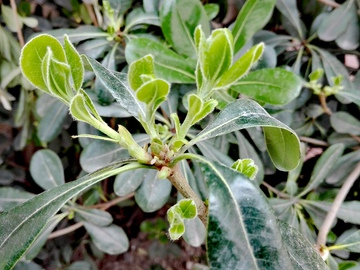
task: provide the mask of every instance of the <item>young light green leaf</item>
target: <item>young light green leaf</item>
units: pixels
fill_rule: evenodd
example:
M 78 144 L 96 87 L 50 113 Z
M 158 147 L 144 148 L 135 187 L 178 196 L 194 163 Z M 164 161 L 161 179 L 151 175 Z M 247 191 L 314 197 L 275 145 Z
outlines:
M 123 229 L 116 225 L 111 225 L 107 227 L 100 227 L 84 221 L 84 225 L 92 240 L 96 247 L 108 254 L 112 255 L 116 255 L 121 254 L 127 251 L 129 247 L 129 241 Z
M 271 15 L 276 2 L 276 0 L 247 0 L 243 6 L 236 19 L 232 32 L 234 39 L 234 54 L 236 54 L 250 39 L 257 31 L 263 28 L 270 18 Z
M 157 100 L 162 99 L 160 100 L 165 100 L 166 97 L 169 92 L 170 88 L 170 87 L 169 83 L 164 80 L 160 79 L 153 79 L 153 80 L 143 83 L 136 93 L 136 97 L 141 101 L 147 104 L 153 104 L 157 103 L 158 106 L 154 106 L 157 108 L 160 104 L 158 104 Z
M 70 41 L 67 35 L 64 38 L 64 47 L 67 60 L 68 63 L 70 67 L 70 70 L 74 85 L 75 91 L 79 90 L 81 88 L 84 76 L 84 69 L 83 64 L 81 58 L 79 54 L 76 50 L 73 45 Z
M 113 221 L 113 219 L 111 215 L 107 212 L 99 209 L 88 209 L 77 206 L 74 206 L 74 211 L 86 221 L 98 226 L 102 227 L 110 225 Z
M 249 50 L 232 65 L 228 70 L 224 72 L 220 78 L 220 79 L 216 86 L 218 88 L 227 87 L 231 85 L 237 81 L 242 77 L 248 73 L 255 62 L 257 62 L 262 55 L 264 50 L 264 43 L 261 43 L 254 46 Z
M 195 48 L 193 40 L 193 36 L 195 29 L 199 24 L 207 36 L 210 32 L 210 25 L 209 20 L 200 0 L 167 0 L 160 6 L 160 18 L 162 31 L 167 42 L 181 55 L 192 58 L 195 58 Z
M 46 83 L 46 78 L 43 77 L 42 69 L 42 65 L 43 59 L 47 53 L 49 47 L 57 61 L 66 62 L 66 58 L 63 47 L 59 41 L 55 38 L 49 35 L 43 34 L 38 36 L 37 36 L 26 43 L 21 52 L 20 61 L 20 65 L 22 72 L 27 79 L 35 86 L 40 89 L 44 91 L 49 92 L 48 87 Z
M 31 175 L 36 183 L 45 190 L 47 190 L 61 185 L 65 183 L 64 176 L 64 171 L 63 166 L 60 159 L 56 153 L 51 150 L 47 149 L 43 149 L 36 152 L 32 157 L 30 164 L 30 171 Z
M 177 240 L 184 234 L 185 230 L 185 226 L 183 222 L 179 222 L 181 223 L 174 223 L 170 225 L 170 227 L 168 231 L 169 232 L 169 236 L 173 241 Z
M 218 136 L 238 130 L 246 128 L 260 126 L 264 128 L 264 130 L 268 151 L 276 167 L 281 170 L 290 170 L 296 167 L 300 158 L 300 143 L 294 131 L 279 121 L 268 114 L 262 107 L 252 100 L 246 99 L 239 100 L 236 100 L 223 109 L 214 120 L 183 148 L 187 149 L 198 142 L 207 139 Z
M 322 20 L 322 22 L 317 32 L 319 38 L 325 41 L 332 41 L 339 37 L 343 32 L 345 32 L 351 18 L 349 15 L 349 11 L 356 10 L 354 0 L 348 0 L 341 5 L 337 8 L 336 8 Z
M 145 212 L 153 212 L 161 208 L 167 201 L 170 195 L 171 190 L 172 186 L 168 180 L 161 180 L 157 178 L 157 170 L 148 170 L 142 183 L 139 189 L 135 193 L 135 199 L 140 208 Z
M 137 91 L 141 86 L 144 82 L 141 76 L 142 75 L 146 75 L 151 77 L 155 77 L 154 70 L 154 60 L 152 55 L 147 55 L 131 63 L 129 68 L 128 75 L 128 81 L 131 88 L 135 91 Z
M 314 168 L 310 179 L 308 183 L 304 189 L 297 197 L 301 197 L 305 195 L 312 190 L 321 184 L 329 173 L 331 169 L 342 154 L 344 150 L 344 145 L 342 144 L 335 144 L 331 146 L 321 155 L 321 156 L 316 163 Z
M 247 158 L 245 159 L 238 159 L 231 167 L 237 171 L 244 174 L 247 177 L 251 180 L 252 180 L 255 178 L 258 171 L 258 168 L 254 162 L 251 158 Z
M 236 82 L 231 88 L 233 90 L 239 93 L 241 93 L 257 100 L 258 101 L 268 103 L 274 105 L 283 105 L 288 103 L 298 96 L 302 87 L 302 82 L 298 76 L 291 72 L 281 68 L 265 68 L 267 69 L 262 69 L 251 72 L 245 77 Z
M 360 121 L 356 118 L 350 114 L 346 112 L 339 111 L 331 115 L 330 119 L 331 125 L 335 130 L 337 132 L 341 134 L 360 135 Z
M 209 216 L 207 238 L 206 242 L 207 246 L 208 258 L 211 269 L 293 269 L 292 264 L 281 237 L 280 230 L 277 225 L 276 219 L 272 212 L 270 207 L 267 202 L 265 197 L 255 183 L 246 178 L 245 176 L 214 161 L 211 166 L 209 163 L 200 164 L 209 189 Z
M 174 52 L 161 43 L 145 38 L 138 38 L 136 39 L 132 39 L 127 43 L 125 51 L 125 56 L 128 63 L 131 63 L 136 60 L 140 58 L 149 54 L 153 55 L 155 61 L 154 63 L 155 73 L 157 77 L 162 78 L 172 83 L 195 83 L 195 77 L 194 73 L 196 62 L 184 58 Z
M 205 11 L 207 15 L 209 20 L 211 21 L 211 20 L 215 19 L 215 18 L 218 14 L 220 10 L 219 4 L 212 3 L 208 3 L 203 6 Z
M 96 75 L 101 81 L 105 87 L 109 90 L 118 103 L 119 103 L 133 116 L 138 119 L 140 115 L 145 116 L 145 113 L 143 107 L 136 98 L 134 92 L 127 86 L 126 79 L 126 75 L 117 72 L 113 72 L 107 69 L 95 60 L 89 57 L 83 56 L 83 61 L 87 61 L 91 66 Z
M 10 187 L 1 187 L 0 190 L 0 212 L 2 212 L 10 209 L 34 197 L 35 195 L 28 192 Z
M 0 232 L 0 269 L 9 270 L 13 267 L 34 241 L 44 227 L 48 220 L 70 199 L 87 188 L 100 181 L 111 176 L 118 174 L 123 171 L 139 168 L 142 165 L 132 162 L 135 160 L 120 160 L 109 165 L 93 173 L 76 180 L 57 187 L 47 191 L 20 205 L 0 214 L 0 225 L 2 229 Z

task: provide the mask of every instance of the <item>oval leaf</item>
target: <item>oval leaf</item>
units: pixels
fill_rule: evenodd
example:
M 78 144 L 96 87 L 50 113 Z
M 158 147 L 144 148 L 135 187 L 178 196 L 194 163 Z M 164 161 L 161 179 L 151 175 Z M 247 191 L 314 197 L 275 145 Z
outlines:
M 114 255 L 121 254 L 127 251 L 129 247 L 129 241 L 124 231 L 121 227 L 115 225 L 111 225 L 107 227 L 99 227 L 90 223 L 84 222 L 84 226 L 92 239 L 96 247 L 108 254 Z
M 100 226 L 106 226 L 110 225 L 113 221 L 113 219 L 111 215 L 107 212 L 99 209 L 89 209 L 77 207 L 74 210 L 77 214 L 87 221 L 90 222 L 95 225 Z
M 140 208 L 145 212 L 153 212 L 161 208 L 167 201 L 170 195 L 171 190 L 172 186 L 168 180 L 162 180 L 157 178 L 157 170 L 147 170 L 145 177 L 140 187 L 135 194 L 135 199 Z
M 195 83 L 195 64 L 191 61 L 187 60 L 168 48 L 162 44 L 147 38 L 138 38 L 136 39 L 132 39 L 127 43 L 125 51 L 125 56 L 128 63 L 132 63 L 132 62 L 141 58 L 146 55 L 151 54 L 154 58 L 155 73 L 158 77 L 166 80 L 173 83 Z
M 283 105 L 288 103 L 298 96 L 302 87 L 302 83 L 299 77 L 293 73 L 284 69 L 278 68 L 266 68 L 251 72 L 245 77 L 239 80 L 231 89 L 254 99 L 258 101 L 268 103 L 274 105 Z
M 32 157 L 30 164 L 30 171 L 31 175 L 36 183 L 45 190 L 50 189 L 56 187 L 65 183 L 64 176 L 64 171 L 63 166 L 60 159 L 56 153 L 51 150 L 46 149 L 40 150 L 35 153 Z
M 138 169 L 138 170 L 126 172 L 120 174 L 116 176 L 114 183 L 114 191 L 116 195 L 120 196 L 124 196 L 134 191 L 140 186 L 144 179 L 148 170 L 146 169 Z
M 331 125 L 335 130 L 337 132 L 341 134 L 360 135 L 360 121 L 358 120 L 350 114 L 346 112 L 340 112 L 342 111 L 332 114 L 330 119 Z

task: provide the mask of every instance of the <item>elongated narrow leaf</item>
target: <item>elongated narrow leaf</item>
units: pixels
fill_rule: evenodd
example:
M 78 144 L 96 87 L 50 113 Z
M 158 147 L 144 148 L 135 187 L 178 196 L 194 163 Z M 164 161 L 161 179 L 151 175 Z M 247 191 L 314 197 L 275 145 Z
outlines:
M 186 59 L 180 56 L 162 44 L 147 38 L 138 38 L 136 39 L 132 39 L 127 43 L 125 51 L 125 56 L 128 63 L 132 63 L 133 61 L 137 60 L 146 55 L 150 54 L 154 56 L 155 73 L 158 77 L 162 78 L 170 82 L 177 83 L 195 83 L 195 62 Z
M 302 30 L 301 21 L 299 17 L 299 12 L 297 8 L 296 1 L 297 0 L 277 0 L 276 2 L 276 6 L 279 11 L 283 14 L 296 30 L 298 34 L 300 39 L 304 39 L 305 35 Z
M 61 41 L 63 41 L 65 33 L 68 36 L 70 41 L 74 43 L 76 43 L 84 40 L 96 38 L 105 38 L 109 36 L 110 35 L 106 32 L 102 31 L 101 28 L 90 25 L 84 25 L 74 29 L 64 29 L 64 28 L 48 31 L 46 32 L 49 34 L 53 36 L 57 39 Z
M 286 223 L 281 221 L 278 221 L 279 226 L 283 240 L 288 252 L 294 269 L 299 270 L 329 270 L 329 268 L 310 242 L 301 234 L 295 229 L 290 226 Z
M 330 121 L 332 126 L 338 133 L 343 134 L 360 135 L 360 121 L 355 118 L 355 117 L 348 113 L 339 111 L 331 115 Z
M 28 192 L 10 187 L 1 187 L 0 190 L 0 212 L 8 210 L 13 207 L 22 203 L 34 197 L 35 195 Z
M 284 69 L 278 68 L 266 68 L 251 72 L 245 77 L 239 80 L 231 89 L 254 99 L 258 101 L 268 103 L 274 105 L 284 105 L 295 99 L 299 94 L 302 87 L 302 83 L 299 77 L 293 73 Z
M 186 145 L 186 149 L 200 141 L 242 129 L 259 126 L 264 128 L 266 142 L 269 154 L 275 166 L 281 170 L 290 170 L 296 167 L 300 158 L 300 143 L 298 138 L 294 131 L 279 121 L 268 114 L 260 105 L 253 101 L 248 99 L 241 99 L 231 103 L 221 111 L 215 119 L 192 140 Z
M 0 232 L 0 269 L 9 270 L 12 268 L 34 241 L 44 227 L 48 220 L 71 198 L 92 185 L 106 178 L 124 171 L 136 168 L 140 166 L 138 163 L 129 163 L 134 160 L 120 160 L 109 165 L 93 173 L 76 180 L 52 189 L 45 192 L 28 201 L 5 212 L 0 215 L 0 227 L 2 228 Z
M 257 31 L 263 28 L 270 18 L 274 7 L 277 0 L 247 0 L 238 15 L 235 22 L 232 32 L 234 39 L 234 53 L 236 54 L 250 39 Z
M 211 167 L 209 164 L 201 164 L 202 169 L 209 189 L 209 214 L 207 238 L 207 248 L 209 264 L 211 269 L 235 269 L 239 270 L 258 269 L 285 269 L 289 270 L 293 269 L 291 261 L 287 253 L 275 218 L 270 207 L 267 202 L 265 197 L 255 183 L 248 179 L 243 175 L 229 168 L 214 162 Z
M 195 28 L 200 24 L 206 36 L 210 34 L 210 23 L 204 8 L 199 0 L 168 0 L 163 2 L 160 8 L 160 18 L 162 31 L 168 43 L 180 54 L 187 57 L 194 58 L 195 56 L 195 47 L 193 39 Z
M 157 179 L 157 170 L 147 170 L 145 177 L 140 187 L 135 194 L 135 199 L 140 208 L 145 212 L 153 212 L 161 208 L 167 201 L 170 195 L 171 190 L 172 186 L 168 180 L 164 179 Z
M 342 154 L 344 150 L 344 145 L 342 144 L 335 144 L 331 146 L 321 155 L 321 156 L 316 163 L 314 168 L 310 179 L 309 182 L 302 192 L 297 196 L 300 197 L 306 194 L 313 189 L 319 186 L 324 180 L 329 173 L 331 168 L 332 168 Z
M 355 230 L 357 231 L 352 231 L 352 233 L 345 235 L 347 236 L 343 235 L 348 232 L 346 232 L 338 238 L 338 239 L 334 245 L 339 247 L 339 249 L 344 249 L 353 252 L 360 253 L 360 230 Z
M 56 187 L 65 183 L 64 176 L 64 170 L 60 159 L 56 153 L 51 150 L 47 149 L 43 149 L 36 152 L 32 157 L 30 164 L 30 172 L 35 182 L 41 187 L 46 190 Z
M 337 8 L 335 9 L 323 19 L 321 24 L 317 32 L 320 39 L 327 41 L 332 41 L 339 37 L 343 32 L 345 32 L 351 18 L 349 13 L 353 8 L 354 12 L 356 9 L 355 5 L 354 0 L 348 0 Z
M 130 88 L 127 84 L 127 78 L 126 74 L 119 73 L 113 72 L 103 67 L 100 63 L 93 59 L 89 57 L 83 56 L 83 60 L 88 62 L 91 66 L 97 77 L 103 84 L 106 88 L 111 93 L 118 103 L 126 109 L 133 116 L 138 119 L 139 115 L 145 116 L 143 105 L 136 99 L 135 94 Z
M 90 235 L 96 247 L 108 254 L 115 255 L 123 253 L 127 251 L 129 247 L 129 241 L 124 231 L 121 227 L 115 225 L 111 225 L 107 227 L 101 227 L 85 222 L 84 225 L 87 231 Z

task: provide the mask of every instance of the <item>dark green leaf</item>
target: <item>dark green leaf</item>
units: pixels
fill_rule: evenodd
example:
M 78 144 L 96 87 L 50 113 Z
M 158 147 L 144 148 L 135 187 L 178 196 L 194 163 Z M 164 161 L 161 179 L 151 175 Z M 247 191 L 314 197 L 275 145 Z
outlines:
M 271 158 L 277 168 L 283 170 L 290 170 L 296 167 L 299 161 L 300 155 L 300 145 L 299 140 L 294 132 L 288 127 L 276 119 L 270 116 L 262 107 L 252 100 L 246 99 L 241 99 L 231 103 L 220 112 L 213 122 L 206 127 L 193 139 L 186 145 L 186 149 L 200 141 L 242 129 L 259 126 L 264 128 L 267 146 Z
M 234 39 L 234 53 L 236 54 L 250 39 L 257 31 L 263 28 L 270 18 L 275 4 L 277 0 L 247 0 L 238 15 L 235 22 L 232 32 Z
M 107 227 L 101 227 L 94 225 L 90 223 L 84 222 L 84 226 L 92 239 L 96 247 L 108 254 L 114 255 L 121 254 L 127 251 L 129 247 L 129 241 L 123 229 L 116 225 L 111 225 Z
M 149 171 L 146 169 L 138 169 L 138 170 L 126 172 L 120 174 L 116 176 L 114 183 L 114 191 L 116 195 L 120 196 L 124 196 L 136 190 L 140 185 L 143 181 L 146 175 Z
M 360 30 L 360 29 L 358 21 L 358 14 L 357 16 L 355 5 L 354 8 L 350 9 L 347 15 L 348 16 L 350 17 L 348 25 L 346 29 L 335 41 L 337 45 L 341 48 L 345 50 L 354 50 L 359 46 Z
M 126 74 L 119 73 L 117 72 L 113 72 L 103 67 L 100 63 L 93 59 L 85 56 L 83 56 L 83 60 L 88 62 L 91 66 L 95 73 L 97 77 L 110 92 L 116 100 L 119 103 L 132 115 L 137 119 L 141 114 L 145 118 L 145 113 L 143 107 L 136 98 L 134 92 L 128 87 Z
M 287 253 L 275 218 L 267 202 L 265 197 L 257 186 L 251 181 L 241 174 L 233 170 L 214 162 L 211 167 L 209 164 L 201 164 L 209 190 L 209 215 L 207 239 L 207 247 L 209 264 L 211 269 L 235 269 L 239 270 L 258 269 L 293 269 L 291 261 Z
M 8 210 L 34 197 L 35 195 L 28 192 L 17 189 L 10 187 L 1 187 L 0 190 L 0 212 Z
M 180 56 L 162 44 L 152 40 L 145 38 L 138 38 L 136 39 L 131 39 L 127 44 L 125 52 L 125 56 L 128 63 L 132 63 L 133 61 L 137 60 L 146 55 L 151 54 L 154 58 L 155 70 L 155 74 L 159 77 L 173 83 L 195 83 L 195 63 Z
M 198 0 L 168 0 L 163 2 L 160 8 L 160 18 L 162 31 L 168 43 L 181 55 L 192 58 L 195 58 L 195 47 L 193 39 L 195 28 L 200 24 L 206 36 L 210 34 L 210 25 L 208 17 L 200 1 Z
M 237 92 L 248 96 L 258 101 L 268 103 L 274 105 L 284 105 L 295 99 L 299 94 L 302 87 L 302 83 L 299 77 L 293 73 L 284 69 L 278 68 L 265 68 L 267 69 L 262 69 L 251 72 L 245 77 L 239 80 L 231 89 Z
M 297 31 L 299 38 L 301 39 L 305 38 L 305 34 L 303 32 L 300 18 L 299 17 L 299 10 L 297 9 L 296 2 L 295 0 L 277 0 L 276 5 L 277 9 L 284 15 L 291 24 L 293 28 Z
M 336 131 L 341 134 L 360 135 L 360 121 L 356 118 L 350 114 L 346 112 L 342 112 L 340 111 L 333 114 L 332 114 L 330 119 L 331 125 L 335 130 Z
M 110 225 L 113 221 L 113 219 L 111 215 L 107 212 L 99 209 L 89 209 L 78 207 L 74 207 L 74 211 L 86 221 L 98 226 L 102 226 L 101 227 Z
M 56 153 L 51 150 L 47 149 L 43 149 L 36 152 L 32 157 L 30 164 L 30 172 L 35 182 L 45 190 L 47 190 L 56 187 L 65 183 L 64 174 L 64 170 L 60 159 Z
M 157 178 L 157 170 L 148 170 L 145 175 L 145 177 L 140 187 L 135 194 L 135 199 L 140 208 L 145 212 L 153 212 L 161 208 L 167 201 L 170 195 L 170 192 L 172 187 L 171 183 L 167 180 L 162 180 Z
M 149 13 L 145 13 L 143 9 L 141 8 L 135 8 L 126 16 L 125 29 L 122 31 L 125 33 L 129 32 L 131 29 L 135 29 L 136 27 L 137 26 L 145 24 L 148 25 L 153 25 L 160 26 L 160 23 L 158 15 L 154 12 Z
M 111 164 L 106 167 L 84 177 L 79 179 L 49 190 L 22 204 L 0 214 L 0 225 L 2 229 L 0 232 L 0 269 L 10 270 L 26 251 L 40 233 L 49 219 L 71 198 L 92 185 L 104 179 L 129 169 L 134 169 L 140 165 L 136 163 L 128 164 L 133 160 L 121 160 Z

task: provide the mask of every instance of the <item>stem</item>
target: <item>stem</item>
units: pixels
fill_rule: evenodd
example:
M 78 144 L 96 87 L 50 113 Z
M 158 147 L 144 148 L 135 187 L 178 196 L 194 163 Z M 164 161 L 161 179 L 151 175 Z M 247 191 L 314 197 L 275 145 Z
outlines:
M 111 207 L 116 205 L 121 202 L 131 198 L 136 194 L 133 192 L 125 196 L 119 197 L 116 198 L 108 202 L 99 204 L 92 206 L 92 208 L 97 208 L 102 210 L 106 210 Z
M 320 252 L 322 249 L 326 244 L 326 240 L 332 224 L 340 207 L 354 183 L 358 178 L 360 174 L 360 161 L 355 168 L 348 177 L 339 191 L 321 227 L 319 230 L 317 241 L 317 247 Z
M 70 233 L 80 228 L 84 225 L 83 222 L 79 222 L 60 230 L 54 232 L 49 235 L 48 239 L 50 239 L 62 236 L 63 235 Z
M 300 141 L 313 144 L 315 145 L 324 146 L 328 146 L 330 145 L 326 142 L 321 140 L 311 138 L 309 137 L 301 136 L 299 137 Z
M 16 5 L 15 0 L 10 0 L 10 2 L 14 18 L 15 18 L 15 22 L 16 26 L 18 39 L 21 46 L 22 47 L 23 47 L 25 43 L 24 42 L 24 38 L 21 30 L 19 21 L 18 16 L 17 9 Z
M 326 96 L 324 94 L 320 94 L 319 97 L 321 105 L 323 109 L 326 114 L 331 115 L 332 113 L 330 109 L 328 107 L 326 101 Z
M 288 194 L 284 193 L 273 187 L 269 184 L 267 182 L 263 181 L 261 184 L 263 185 L 268 189 L 277 195 L 277 196 L 281 198 L 285 198 L 287 199 L 291 198 Z
M 197 207 L 198 212 L 198 216 L 204 225 L 207 226 L 207 208 L 204 203 L 193 190 L 190 186 L 186 179 L 184 177 L 181 171 L 178 163 L 172 168 L 172 172 L 170 176 L 168 178 L 169 180 L 177 190 L 181 193 L 183 197 L 191 199 L 194 201 Z
M 89 4 L 84 1 L 83 2 L 88 12 L 92 22 L 93 22 L 94 26 L 99 27 L 99 25 L 97 21 L 96 16 L 93 9 L 91 4 Z

